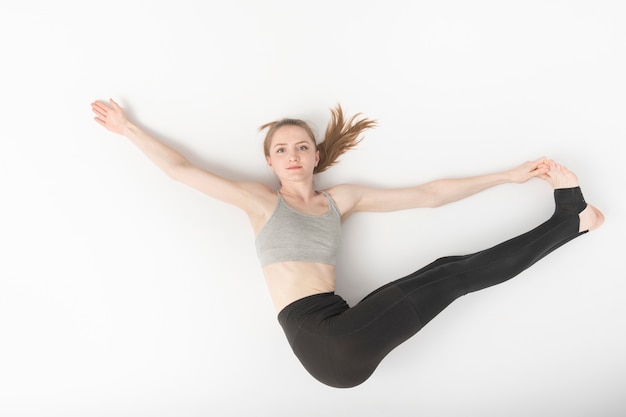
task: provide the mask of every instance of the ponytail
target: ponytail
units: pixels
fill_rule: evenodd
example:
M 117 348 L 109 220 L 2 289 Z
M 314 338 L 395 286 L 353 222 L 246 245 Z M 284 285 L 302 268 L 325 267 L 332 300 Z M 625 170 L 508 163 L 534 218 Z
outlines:
M 338 104 L 336 108 L 331 110 L 331 120 L 326 129 L 324 141 L 320 143 L 317 147 L 320 153 L 320 161 L 317 167 L 315 168 L 314 173 L 320 173 L 333 166 L 341 155 L 357 146 L 362 139 L 360 135 L 366 130 L 376 126 L 376 121 L 365 118 L 358 120 L 356 119 L 362 114 L 358 113 L 345 121 L 341 106 Z
M 260 127 L 259 130 L 269 129 L 266 135 L 264 143 L 264 151 L 266 156 L 269 156 L 269 150 L 273 134 L 282 126 L 289 125 L 301 127 L 306 130 L 312 141 L 316 144 L 316 148 L 320 153 L 320 160 L 317 167 L 314 169 L 314 173 L 321 173 L 337 163 L 340 156 L 358 145 L 362 139 L 360 135 L 366 130 L 376 126 L 376 121 L 365 118 L 358 120 L 356 119 L 362 114 L 358 113 L 345 121 L 341 105 L 338 104 L 336 108 L 331 110 L 331 120 L 326 129 L 324 140 L 317 144 L 312 130 L 305 121 L 297 119 L 284 119 L 277 121 L 268 123 Z

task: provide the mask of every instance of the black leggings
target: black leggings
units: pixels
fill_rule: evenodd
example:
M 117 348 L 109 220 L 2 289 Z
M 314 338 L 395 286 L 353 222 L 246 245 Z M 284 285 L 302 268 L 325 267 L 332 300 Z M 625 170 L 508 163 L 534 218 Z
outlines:
M 444 257 L 409 275 L 377 289 L 351 308 L 340 296 L 330 293 L 312 295 L 291 303 L 279 313 L 278 319 L 295 354 L 310 374 L 322 383 L 339 388 L 355 387 L 365 381 L 389 352 L 416 333 L 447 306 L 460 296 L 501 283 L 515 276 L 555 249 L 583 233 L 579 233 L 579 213 L 587 206 L 579 187 L 554 190 L 556 210 L 550 219 L 533 230 L 486 250 L 469 255 Z

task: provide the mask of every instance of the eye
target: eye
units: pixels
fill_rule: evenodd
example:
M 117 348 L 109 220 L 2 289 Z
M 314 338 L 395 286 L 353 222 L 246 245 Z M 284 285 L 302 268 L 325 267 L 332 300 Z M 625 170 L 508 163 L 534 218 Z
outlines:
M 309 149 L 307 145 L 301 145 L 299 148 L 299 150 L 304 151 Z
M 276 153 L 282 153 L 284 152 L 284 148 L 278 148 L 276 151 Z

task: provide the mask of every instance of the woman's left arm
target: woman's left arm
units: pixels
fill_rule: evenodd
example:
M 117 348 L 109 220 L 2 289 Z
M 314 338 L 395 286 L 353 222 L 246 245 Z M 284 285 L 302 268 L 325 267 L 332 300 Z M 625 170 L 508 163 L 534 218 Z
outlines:
M 460 200 L 495 186 L 508 183 L 524 183 L 532 178 L 541 176 L 548 171 L 547 158 L 541 158 L 534 161 L 527 162 L 513 169 L 485 175 L 454 179 L 444 179 L 432 181 L 415 187 L 392 189 L 383 189 L 351 185 L 340 185 L 329 190 L 339 205 L 344 217 L 352 213 L 361 211 L 372 212 L 384 212 L 416 208 L 434 208 Z

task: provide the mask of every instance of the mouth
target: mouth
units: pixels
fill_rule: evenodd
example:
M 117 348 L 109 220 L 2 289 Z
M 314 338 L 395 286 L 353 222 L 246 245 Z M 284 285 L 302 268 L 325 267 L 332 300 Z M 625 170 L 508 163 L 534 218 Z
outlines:
M 295 170 L 300 169 L 303 167 L 301 166 L 293 166 L 291 167 L 286 168 L 289 170 Z

